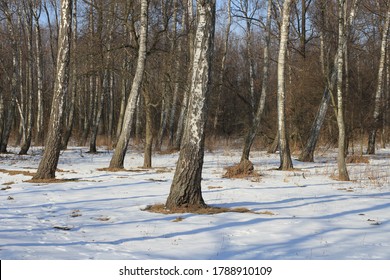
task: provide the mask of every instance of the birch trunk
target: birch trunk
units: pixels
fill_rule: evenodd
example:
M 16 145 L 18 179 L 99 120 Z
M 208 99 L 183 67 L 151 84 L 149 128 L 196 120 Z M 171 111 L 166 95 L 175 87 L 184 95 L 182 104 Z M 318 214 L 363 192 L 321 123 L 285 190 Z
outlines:
M 346 165 L 345 156 L 345 139 L 346 141 L 345 132 L 344 110 L 343 107 L 343 74 L 344 60 L 343 56 L 344 50 L 343 48 L 346 38 L 344 30 L 344 25 L 345 15 L 344 10 L 345 0 L 339 0 L 338 4 L 339 6 L 339 40 L 338 44 L 337 79 L 337 119 L 339 135 L 338 140 L 338 156 L 337 160 L 338 164 L 339 180 L 345 181 L 349 181 L 349 177 Z
M 117 126 L 116 130 L 115 147 L 116 145 L 117 140 L 119 137 L 122 129 L 124 116 L 125 112 L 127 96 L 126 96 L 128 80 L 127 78 L 127 74 L 129 70 L 129 63 L 127 57 L 123 59 L 122 70 L 121 89 L 120 104 L 120 108 Z
M 124 168 L 124 160 L 130 138 L 132 125 L 142 82 L 144 71 L 146 58 L 147 44 L 148 20 L 148 0 L 141 0 L 141 16 L 139 42 L 139 46 L 137 64 L 136 70 L 130 94 L 128 100 L 122 128 L 113 156 L 111 159 L 109 167 L 112 168 Z
M 74 1 L 73 5 L 72 24 L 73 31 L 72 34 L 72 41 L 71 45 L 72 51 L 70 65 L 71 65 L 70 90 L 71 91 L 69 103 L 68 105 L 69 109 L 65 124 L 66 125 L 62 140 L 62 149 L 66 149 L 73 130 L 75 110 L 75 106 L 77 90 L 78 83 L 77 82 L 78 77 L 77 76 L 76 50 L 77 48 L 77 0 L 72 0 Z
M 23 20 L 23 24 L 25 28 L 26 39 L 27 47 L 26 75 L 26 101 L 24 113 L 23 134 L 21 148 L 19 154 L 22 155 L 26 155 L 31 145 L 33 124 L 33 86 L 33 63 L 34 59 L 33 50 L 32 45 L 33 47 L 32 29 L 33 31 L 32 10 L 32 6 L 30 2 L 23 9 L 21 15 L 24 19 Z
M 170 111 L 169 120 L 168 130 L 169 134 L 169 145 L 171 148 L 174 144 L 174 127 L 177 108 L 177 101 L 179 93 L 180 87 L 179 88 L 180 82 L 180 78 L 179 80 L 180 75 L 181 67 L 180 68 L 182 62 L 180 58 L 181 58 L 183 39 L 178 37 L 177 30 L 177 24 L 178 24 L 177 20 L 178 0 L 175 1 L 174 20 L 175 20 L 174 25 L 174 31 L 173 29 L 174 37 L 171 48 L 172 50 L 172 54 L 176 53 L 177 55 L 173 55 L 173 58 L 176 57 L 174 64 L 174 87 L 172 101 L 172 106 Z M 182 25 L 186 24 L 185 23 L 185 17 L 182 18 Z
M 390 14 L 390 8 L 389 6 L 386 16 L 385 23 L 383 27 L 383 32 L 382 36 L 381 49 L 380 59 L 378 73 L 378 78 L 375 99 L 373 117 L 373 124 L 369 133 L 369 136 L 367 152 L 369 154 L 375 154 L 375 149 L 376 135 L 378 130 L 380 126 L 381 115 L 383 114 L 382 106 L 382 102 L 383 84 L 383 80 L 384 71 L 386 56 L 386 49 L 389 30 Z
M 43 144 L 44 134 L 43 135 L 44 129 L 44 117 L 43 88 L 43 74 L 42 51 L 42 44 L 40 24 L 39 21 L 41 13 L 41 3 L 39 3 L 39 6 L 34 10 L 35 32 L 36 63 L 36 71 L 37 75 L 36 79 L 37 85 L 37 101 L 36 124 L 36 129 L 35 144 L 39 145 Z
M 145 88 L 143 91 L 144 102 L 145 106 L 145 116 L 146 120 L 145 125 L 145 134 L 144 155 L 144 159 L 143 168 L 151 168 L 152 166 L 152 156 L 153 134 L 153 109 L 151 101 L 151 96 L 149 90 Z
M 285 106 L 285 74 L 287 46 L 288 42 L 289 25 L 289 21 L 291 5 L 292 0 L 285 0 L 283 6 L 283 10 L 282 23 L 280 33 L 280 43 L 278 61 L 277 76 L 278 80 L 277 85 L 278 122 L 279 140 L 280 162 L 279 170 L 288 170 L 293 168 L 290 151 L 289 145 L 288 136 L 286 125 Z
M 263 60 L 263 70 L 262 89 L 260 98 L 254 119 L 252 124 L 247 134 L 245 139 L 244 146 L 241 158 L 241 162 L 246 161 L 244 160 L 249 160 L 250 151 L 256 135 L 261 123 L 261 119 L 265 106 L 266 96 L 268 92 L 269 74 L 269 53 L 271 34 L 271 18 L 272 4 L 272 0 L 268 0 L 267 17 L 266 27 L 265 32 L 265 44 L 263 54 L 264 55 Z
M 179 115 L 176 133 L 175 139 L 175 143 L 174 148 L 176 149 L 180 149 L 182 139 L 184 131 L 184 128 L 186 120 L 185 119 L 187 115 L 187 111 L 189 106 L 188 99 L 189 101 L 190 87 L 192 76 L 192 71 L 191 67 L 188 67 L 187 72 L 187 86 L 184 92 L 183 97 L 180 114 Z M 193 60 L 194 46 L 193 21 L 194 20 L 193 9 L 193 0 L 187 0 L 186 26 L 188 34 L 188 53 L 190 60 L 189 65 L 193 65 L 192 58 Z
M 299 161 L 310 162 L 314 162 L 314 153 L 322 126 L 324 122 L 329 104 L 331 99 L 331 90 L 335 87 L 337 78 L 337 64 L 340 56 L 337 51 L 334 57 L 334 62 L 329 75 L 328 82 L 325 87 L 322 99 L 314 121 L 311 128 L 310 136 L 303 150 L 299 157 Z M 354 0 L 348 21 L 348 25 L 345 25 L 349 33 L 352 25 L 356 15 L 356 11 L 359 0 Z M 321 31 L 321 54 L 320 58 L 321 60 L 322 72 L 325 74 L 326 71 L 324 55 L 324 36 Z M 343 52 L 345 52 L 346 44 L 347 40 L 345 40 L 343 46 Z M 323 15 L 324 19 L 326 17 Z
M 73 0 L 63 0 L 61 3 L 61 20 L 59 32 L 59 36 L 57 58 L 57 68 L 54 89 L 54 93 L 50 117 L 48 133 L 44 153 L 38 167 L 37 173 L 34 175 L 33 179 L 50 179 L 55 178 L 55 172 L 57 167 L 61 146 L 61 130 L 63 121 L 64 109 L 64 100 L 67 93 L 69 80 L 69 72 L 70 52 L 71 38 L 72 8 Z
M 179 157 L 169 195 L 166 202 L 166 207 L 171 210 L 181 208 L 193 209 L 207 207 L 203 199 L 201 189 L 201 180 L 204 151 L 205 127 L 207 116 L 207 103 L 210 86 L 210 66 L 213 49 L 215 21 L 215 0 L 197 0 L 197 14 L 198 20 L 195 38 L 194 55 L 192 62 L 192 66 L 193 72 L 192 76 L 188 114 L 186 120 L 182 144 Z

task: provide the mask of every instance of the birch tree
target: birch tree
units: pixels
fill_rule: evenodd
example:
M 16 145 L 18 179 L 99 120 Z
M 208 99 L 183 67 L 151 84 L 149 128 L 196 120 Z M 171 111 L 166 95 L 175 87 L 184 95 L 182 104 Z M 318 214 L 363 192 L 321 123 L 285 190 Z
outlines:
M 373 117 L 373 124 L 369 133 L 368 145 L 367 150 L 367 154 L 375 154 L 375 149 L 376 135 L 380 125 L 381 115 L 383 114 L 382 103 L 382 99 L 384 80 L 384 71 L 386 59 L 386 50 L 388 38 L 390 17 L 390 4 L 388 7 L 383 28 L 380 53 L 380 58 L 378 70 L 378 77 L 376 89 L 374 106 Z
M 282 21 L 280 31 L 280 42 L 278 59 L 277 76 L 277 95 L 278 117 L 279 148 L 280 154 L 280 170 L 288 170 L 293 168 L 290 151 L 289 145 L 288 136 L 286 125 L 285 106 L 285 70 L 287 47 L 288 42 L 289 24 L 289 20 L 290 14 L 291 4 L 293 0 L 285 0 L 283 4 Z
M 137 101 L 139 97 L 145 66 L 147 47 L 148 19 L 148 0 L 141 0 L 141 15 L 140 22 L 139 45 L 138 56 L 136 70 L 133 81 L 131 91 L 129 95 L 124 118 L 121 132 L 113 155 L 110 162 L 109 168 L 118 168 L 120 169 L 124 167 L 124 160 L 130 138 L 132 126 L 137 105 Z
M 207 116 L 207 103 L 210 86 L 210 66 L 213 49 L 215 22 L 215 0 L 197 0 L 197 25 L 194 44 L 194 56 L 192 60 L 192 75 L 189 99 L 189 105 L 179 157 L 169 195 L 166 202 L 166 207 L 171 210 L 179 208 L 193 209 L 207 207 L 203 199 L 201 189 L 201 179 L 204 153 L 205 127 Z
M 272 4 L 272 0 L 268 0 L 267 13 L 267 18 L 264 33 L 265 31 L 265 44 L 263 52 L 263 74 L 261 95 L 256 112 L 254 116 L 253 124 L 251 126 L 246 136 L 243 149 L 241 159 L 241 163 L 245 160 L 249 160 L 249 156 L 251 147 L 253 143 L 258 130 L 260 126 L 261 122 L 262 115 L 265 107 L 266 96 L 268 91 L 269 75 L 269 67 L 270 61 L 269 57 L 270 55 L 271 29 L 271 18 Z
M 349 181 L 349 177 L 346 165 L 345 156 L 345 128 L 343 102 L 343 66 L 344 68 L 343 48 L 346 38 L 344 30 L 345 12 L 345 0 L 338 0 L 338 6 L 339 10 L 338 12 L 339 16 L 338 23 L 339 28 L 337 56 L 338 56 L 337 65 L 337 120 L 339 136 L 338 137 L 338 156 L 337 160 L 338 164 L 339 180 L 345 181 Z
M 329 104 L 331 99 L 331 92 L 336 85 L 337 77 L 337 63 L 339 58 L 339 54 L 337 51 L 333 60 L 333 64 L 327 78 L 327 82 L 324 89 L 322 98 L 315 118 L 312 125 L 309 138 L 306 143 L 306 144 L 299 157 L 299 161 L 310 162 L 314 162 L 314 153 L 322 126 L 324 122 Z M 347 24 L 345 28 L 346 32 L 348 32 L 347 37 L 349 37 L 351 30 L 352 25 L 354 21 L 356 15 L 356 11 L 360 0 L 353 0 L 351 9 L 348 20 L 345 24 Z M 325 71 L 324 50 L 324 34 L 323 29 L 320 33 L 321 47 L 321 56 L 320 56 L 322 68 L 322 72 L 326 75 Z M 347 40 L 345 40 L 343 46 L 344 51 L 347 46 Z M 324 1 L 322 9 L 326 8 L 327 1 Z M 325 15 L 321 15 L 323 16 L 323 21 L 325 21 Z M 328 27 L 324 26 L 322 28 L 326 29 Z
M 61 20 L 60 22 L 59 35 L 56 68 L 56 77 L 54 87 L 54 94 L 52 104 L 48 131 L 44 153 L 38 167 L 37 173 L 34 175 L 33 179 L 50 179 L 55 178 L 55 174 L 60 154 L 61 146 L 61 131 L 64 113 L 64 101 L 68 90 L 69 76 L 69 69 L 72 26 L 72 10 L 73 0 L 63 0 L 61 3 Z

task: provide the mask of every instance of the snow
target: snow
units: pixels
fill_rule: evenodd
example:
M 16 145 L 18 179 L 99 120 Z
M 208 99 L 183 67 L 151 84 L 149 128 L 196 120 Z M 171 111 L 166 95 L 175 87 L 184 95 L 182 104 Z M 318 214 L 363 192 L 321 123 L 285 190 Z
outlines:
M 147 205 L 165 203 L 179 154 L 155 154 L 153 160 L 154 168 L 148 170 L 140 168 L 144 158 L 140 151 L 129 151 L 125 161 L 126 171 L 114 172 L 98 170 L 108 166 L 113 151 L 102 149 L 100 154 L 88 154 L 84 147 L 73 147 L 61 154 L 57 179 L 70 179 L 66 182 L 46 183 L 35 183 L 27 182 L 32 176 L 5 172 L 10 171 L 36 171 L 43 150 L 34 147 L 30 155 L 22 156 L 14 154 L 0 155 L 0 253 L 0 259 L 35 260 L 99 259 L 110 260 L 174 259 L 223 260 L 233 259 L 306 260 L 321 260 L 390 259 L 390 171 L 389 164 L 390 150 L 379 150 L 376 156 L 370 157 L 370 163 L 347 164 L 352 182 L 342 182 L 334 179 L 337 172 L 334 152 L 326 151 L 319 154 L 315 163 L 293 162 L 297 170 L 284 172 L 275 170 L 279 163 L 279 155 L 256 151 L 252 152 L 251 157 L 259 176 L 239 179 L 223 179 L 224 168 L 238 162 L 241 151 L 227 148 L 206 153 L 202 181 L 204 199 L 209 205 L 225 207 L 245 207 L 257 213 L 227 213 L 212 215 L 201 215 L 188 213 L 167 215 L 142 211 Z

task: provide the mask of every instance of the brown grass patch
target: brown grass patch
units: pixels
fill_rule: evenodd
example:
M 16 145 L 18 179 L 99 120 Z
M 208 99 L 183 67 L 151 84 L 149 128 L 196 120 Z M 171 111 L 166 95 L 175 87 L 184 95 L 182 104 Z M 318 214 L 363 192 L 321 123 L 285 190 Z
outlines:
M 212 190 L 213 189 L 221 189 L 224 187 L 220 186 L 208 186 L 208 189 Z
M 4 191 L 12 188 L 9 186 L 7 186 L 0 189 L 0 190 Z
M 254 174 L 254 167 L 251 161 L 247 160 L 243 160 L 245 161 L 241 161 L 239 164 L 232 166 L 226 168 L 226 173 L 222 176 L 225 178 L 242 178 L 250 176 Z
M 234 208 L 216 207 L 211 206 L 203 207 L 185 207 L 173 209 L 167 209 L 164 204 L 157 204 L 155 205 L 150 205 L 143 209 L 142 210 L 142 211 L 146 211 L 154 213 L 167 214 L 177 214 L 190 213 L 202 215 L 212 215 L 224 213 L 242 213 L 261 214 L 253 211 L 243 207 Z
M 175 219 L 171 221 L 174 222 L 180 222 L 184 220 L 184 218 L 182 217 L 178 217 Z
M 44 184 L 59 183 L 76 182 L 82 181 L 76 178 L 66 179 L 61 179 L 53 178 L 51 179 L 32 179 L 24 181 L 24 182 L 33 183 L 46 183 Z
M 368 164 L 369 162 L 369 158 L 365 156 L 361 155 L 351 155 L 346 158 L 346 163 L 363 163 Z
M 34 173 L 29 171 L 15 170 L 10 170 L 0 169 L 0 172 L 3 173 L 13 176 L 16 175 L 33 176 L 36 174 Z
M 114 172 L 127 171 L 123 168 L 112 168 L 106 167 L 108 168 L 98 168 L 97 171 L 103 171 Z
M 271 216 L 276 215 L 276 214 L 272 212 L 267 210 L 267 211 L 258 212 L 255 214 L 267 215 Z

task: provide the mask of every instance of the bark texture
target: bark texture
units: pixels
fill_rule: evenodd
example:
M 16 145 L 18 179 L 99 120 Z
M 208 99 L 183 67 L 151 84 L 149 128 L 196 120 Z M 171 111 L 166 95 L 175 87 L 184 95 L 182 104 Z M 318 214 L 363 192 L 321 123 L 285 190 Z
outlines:
M 61 20 L 59 32 L 59 36 L 57 60 L 56 66 L 57 66 L 56 76 L 54 88 L 54 94 L 53 98 L 48 133 L 44 153 L 38 167 L 38 170 L 33 179 L 50 179 L 55 178 L 55 173 L 57 166 L 61 148 L 61 131 L 64 112 L 64 100 L 67 93 L 69 80 L 69 68 L 70 56 L 71 34 L 72 10 L 73 0 L 63 0 L 61 3 Z
M 141 0 L 141 24 L 139 39 L 139 44 L 138 57 L 136 71 L 133 81 L 131 91 L 129 96 L 123 121 L 123 124 L 120 136 L 119 136 L 113 156 L 111 159 L 109 167 L 112 168 L 124 168 L 124 160 L 130 138 L 132 125 L 137 104 L 138 99 L 140 94 L 140 90 L 144 73 L 146 57 L 147 45 L 148 19 L 148 0 Z
M 215 21 L 215 0 L 197 0 L 198 22 L 195 38 L 193 63 L 192 65 L 193 73 L 191 83 L 191 89 L 189 99 L 189 105 L 180 153 L 169 195 L 166 202 L 167 209 L 184 208 L 198 208 L 207 207 L 202 197 L 201 186 L 201 176 L 202 172 L 204 151 L 205 127 L 207 116 L 207 101 L 209 93 L 210 83 L 210 66 L 213 49 Z
M 277 71 L 278 79 L 277 91 L 278 115 L 279 148 L 280 154 L 280 170 L 288 170 L 293 168 L 290 151 L 289 145 L 288 136 L 286 125 L 285 106 L 285 70 L 287 46 L 288 42 L 289 21 L 291 5 L 292 0 L 285 0 L 283 6 L 283 10 L 282 23 L 280 33 L 280 46 L 278 60 L 278 67 Z

